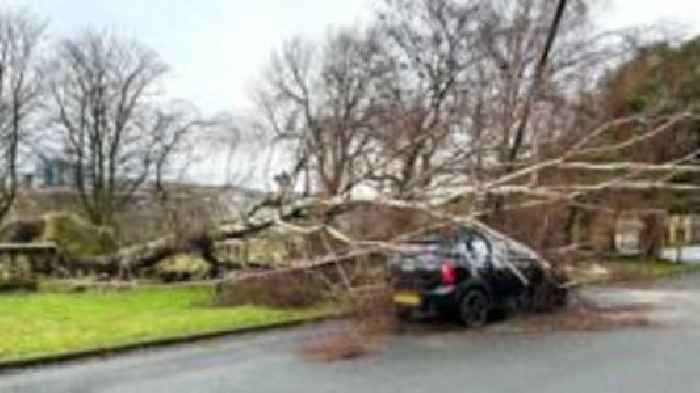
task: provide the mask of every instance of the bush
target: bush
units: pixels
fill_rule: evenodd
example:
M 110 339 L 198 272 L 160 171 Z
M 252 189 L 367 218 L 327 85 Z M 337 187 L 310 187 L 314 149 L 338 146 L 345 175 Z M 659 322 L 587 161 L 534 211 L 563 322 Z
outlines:
M 162 261 L 155 266 L 154 271 L 157 277 L 166 282 L 194 280 L 206 278 L 210 271 L 210 266 L 205 260 L 200 257 L 189 255 L 176 255 Z
M 15 277 L 8 279 L 0 279 L 0 293 L 19 292 L 21 291 L 32 292 L 36 291 L 38 289 L 38 285 L 37 281 L 32 279 L 20 277 Z
M 17 260 L 11 263 L 6 260 L 0 260 L 0 293 L 20 291 L 37 291 L 37 282 L 32 277 L 31 270 L 29 265 L 25 258 L 18 258 Z
M 77 215 L 68 213 L 49 213 L 44 216 L 45 226 L 42 236 L 42 240 L 55 242 L 61 252 L 74 257 L 107 255 L 117 251 L 118 245 L 114 233 L 110 228 L 106 227 L 94 226 Z
M 12 242 L 23 243 L 35 241 L 36 239 L 40 238 L 44 230 L 45 225 L 44 220 L 38 219 L 34 219 L 32 220 L 18 220 L 9 222 L 0 227 L 0 241 L 5 242 Z
M 301 351 L 302 355 L 313 360 L 327 361 L 348 360 L 378 351 L 396 325 L 395 311 L 393 301 L 393 292 L 389 287 L 382 285 L 357 288 L 343 293 L 338 299 L 338 305 L 347 317 L 340 328 L 316 336 L 302 347 Z
M 304 307 L 316 304 L 325 298 L 326 290 L 325 284 L 306 271 L 295 269 L 278 271 L 255 275 L 239 279 L 223 281 L 217 287 L 215 303 L 224 306 L 257 305 L 275 307 Z

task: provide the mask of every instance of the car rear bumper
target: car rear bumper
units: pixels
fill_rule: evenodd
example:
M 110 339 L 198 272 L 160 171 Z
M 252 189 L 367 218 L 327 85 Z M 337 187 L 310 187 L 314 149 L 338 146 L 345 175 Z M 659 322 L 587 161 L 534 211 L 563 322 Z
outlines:
M 407 295 L 412 291 L 405 291 L 397 290 L 394 301 L 400 314 L 409 314 L 414 317 L 432 317 L 449 311 L 454 308 L 456 293 L 456 286 L 441 286 L 434 289 L 420 292 L 415 291 L 411 292 L 418 298 L 414 301 L 407 301 L 411 298 Z

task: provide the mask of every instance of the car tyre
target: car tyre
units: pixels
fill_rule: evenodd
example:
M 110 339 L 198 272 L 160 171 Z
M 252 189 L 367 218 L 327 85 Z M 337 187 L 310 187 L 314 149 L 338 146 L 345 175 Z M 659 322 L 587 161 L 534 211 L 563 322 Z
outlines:
M 558 288 L 554 283 L 544 282 L 534 289 L 532 305 L 533 311 L 541 313 L 551 312 L 566 307 L 568 302 L 568 291 L 562 288 Z
M 477 289 L 470 289 L 462 297 L 459 304 L 459 317 L 462 324 L 468 328 L 478 328 L 482 327 L 487 323 L 489 312 L 491 307 L 489 299 L 484 291 Z

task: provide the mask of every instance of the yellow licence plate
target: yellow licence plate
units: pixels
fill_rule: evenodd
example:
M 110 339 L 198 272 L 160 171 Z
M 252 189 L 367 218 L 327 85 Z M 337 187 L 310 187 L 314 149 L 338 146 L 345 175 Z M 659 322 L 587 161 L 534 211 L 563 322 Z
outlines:
M 421 302 L 420 296 L 416 293 L 408 292 L 399 292 L 394 295 L 394 302 L 398 304 L 416 306 L 420 304 Z

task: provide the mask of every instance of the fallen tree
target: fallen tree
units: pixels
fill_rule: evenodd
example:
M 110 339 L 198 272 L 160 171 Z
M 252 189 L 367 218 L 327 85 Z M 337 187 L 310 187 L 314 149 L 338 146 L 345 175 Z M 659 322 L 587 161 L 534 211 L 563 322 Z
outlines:
M 528 239 L 513 239 L 508 231 L 494 224 L 494 217 L 518 210 L 547 207 L 557 204 L 588 211 L 605 211 L 609 208 L 594 197 L 600 192 L 621 189 L 644 191 L 653 189 L 696 190 L 695 184 L 674 182 L 674 174 L 697 172 L 691 162 L 699 150 L 684 151 L 685 156 L 659 162 L 627 161 L 626 153 L 676 131 L 679 125 L 700 119 L 692 110 L 650 112 L 611 120 L 601 115 L 598 101 L 588 106 L 586 100 L 592 93 L 564 80 L 571 70 L 572 54 L 596 47 L 580 36 L 587 24 L 585 12 L 562 19 L 567 1 L 560 1 L 556 10 L 550 9 L 551 2 L 537 2 L 541 15 L 522 14 L 511 26 L 509 10 L 488 7 L 489 2 L 474 2 L 473 13 L 464 13 L 470 8 L 441 6 L 433 2 L 408 3 L 434 24 L 414 26 L 414 17 L 390 6 L 385 26 L 396 42 L 385 55 L 391 60 L 402 60 L 409 53 L 416 64 L 396 62 L 397 67 L 415 73 L 387 84 L 392 93 L 361 104 L 373 103 L 353 126 L 335 120 L 342 111 L 328 115 L 323 104 L 310 105 L 309 96 L 319 92 L 307 89 L 312 83 L 306 78 L 311 66 L 303 51 L 285 53 L 290 72 L 278 72 L 271 80 L 279 94 L 265 96 L 265 113 L 276 134 L 299 142 L 299 157 L 294 164 L 293 179 L 316 170 L 328 176 L 327 154 L 339 165 L 327 187 L 312 195 L 307 178 L 304 196 L 283 191 L 250 209 L 236 225 L 225 225 L 181 238 L 171 236 L 124 248 L 112 255 L 76 261 L 125 277 L 178 253 L 196 253 L 211 264 L 214 275 L 220 275 L 223 264 L 215 253 L 216 242 L 257 236 L 274 227 L 303 234 L 321 231 L 350 250 L 378 247 L 390 251 L 398 243 L 436 226 L 448 224 L 469 225 L 534 256 L 539 247 Z M 392 225 L 396 233 L 378 239 L 346 227 L 347 217 L 369 206 L 397 210 L 430 218 L 415 226 Z M 439 92 L 423 91 L 408 104 L 400 86 L 426 78 L 436 80 Z M 461 45 L 473 39 L 476 59 L 459 59 Z M 502 53 L 500 40 L 527 42 L 527 48 L 510 48 L 517 53 Z M 419 55 L 428 50 L 445 63 L 439 71 Z M 354 127 L 362 130 L 361 146 L 356 146 L 344 135 Z M 356 188 L 369 184 L 374 187 L 372 198 L 357 198 Z M 466 29 L 473 22 L 475 31 L 446 32 L 449 20 Z M 474 103 L 470 94 L 462 94 L 474 85 L 481 95 Z M 510 102 L 503 112 L 486 112 L 489 106 L 497 107 L 506 101 Z M 301 96 L 289 90 L 286 81 L 301 88 Z M 563 31 L 560 42 L 566 45 L 555 48 L 556 31 Z M 513 9 L 530 9 L 527 2 L 515 2 Z M 551 176 L 550 171 L 568 171 L 570 176 Z M 551 12 L 555 11 L 551 25 L 541 17 Z M 578 176 L 583 171 L 597 172 L 596 177 Z M 574 69 L 590 70 L 584 60 Z M 501 96 L 523 91 L 509 101 Z M 366 221 L 378 224 L 382 217 L 369 217 Z M 401 187 L 383 187 L 385 179 Z M 310 147 L 323 152 L 310 158 Z M 289 115 L 278 119 L 275 108 Z M 527 64 L 519 64 L 517 59 L 533 59 Z M 329 247 L 327 255 L 341 254 Z M 542 222 L 527 222 L 535 229 Z M 563 250 L 570 244 L 557 244 Z

